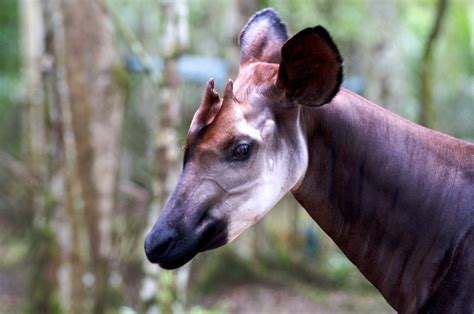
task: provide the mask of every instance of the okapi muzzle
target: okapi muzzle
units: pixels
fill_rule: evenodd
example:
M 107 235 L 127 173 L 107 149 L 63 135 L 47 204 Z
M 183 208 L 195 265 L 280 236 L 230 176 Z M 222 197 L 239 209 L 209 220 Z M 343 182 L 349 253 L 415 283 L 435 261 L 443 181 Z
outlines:
M 202 183 L 202 186 L 199 182 L 186 190 L 182 179 L 171 197 L 166 204 L 154 226 L 145 239 L 145 251 L 148 258 L 152 263 L 158 263 L 162 267 L 166 269 L 174 269 L 181 266 L 187 262 L 199 252 L 212 249 L 220 246 L 226 243 L 227 239 L 227 222 L 226 218 L 211 214 L 210 209 L 215 207 L 215 199 L 206 197 L 202 194 L 204 190 L 209 194 L 219 195 L 218 189 L 211 184 Z

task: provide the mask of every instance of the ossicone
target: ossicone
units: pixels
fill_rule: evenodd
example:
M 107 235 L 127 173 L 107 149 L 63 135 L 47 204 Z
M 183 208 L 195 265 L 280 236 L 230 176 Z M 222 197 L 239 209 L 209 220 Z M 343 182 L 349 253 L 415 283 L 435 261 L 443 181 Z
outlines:
M 229 79 L 226 84 L 224 91 L 224 102 L 225 104 L 228 100 L 229 101 L 233 100 L 234 96 L 233 91 L 233 81 L 230 79 Z
M 214 79 L 211 78 L 208 82 L 205 90 L 203 99 L 201 103 L 192 120 L 187 139 L 188 144 L 192 141 L 198 132 L 204 127 L 208 125 L 212 122 L 219 111 L 222 103 L 218 93 L 214 88 Z

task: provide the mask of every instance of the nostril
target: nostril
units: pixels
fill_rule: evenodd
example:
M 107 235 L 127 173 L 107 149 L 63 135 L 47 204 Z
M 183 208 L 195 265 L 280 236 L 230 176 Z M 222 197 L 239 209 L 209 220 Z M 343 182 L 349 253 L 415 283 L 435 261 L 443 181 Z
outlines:
M 165 230 L 161 232 L 155 232 L 153 229 L 146 237 L 144 245 L 146 255 L 149 261 L 153 263 L 158 263 L 160 259 L 168 252 L 174 241 L 174 232 L 170 230 Z
M 156 245 L 154 249 L 157 253 L 161 255 L 165 254 L 173 241 L 173 239 L 169 234 L 167 237 L 163 237 Z

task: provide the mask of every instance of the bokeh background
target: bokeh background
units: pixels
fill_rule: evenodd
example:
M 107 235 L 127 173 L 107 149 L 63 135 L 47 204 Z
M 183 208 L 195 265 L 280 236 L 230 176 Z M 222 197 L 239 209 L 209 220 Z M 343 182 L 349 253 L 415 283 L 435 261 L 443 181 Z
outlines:
M 179 271 L 164 271 L 147 263 L 142 249 L 145 232 L 154 222 L 179 172 L 185 135 L 191 118 L 199 103 L 207 80 L 213 76 L 220 90 L 225 80 L 236 76 L 239 51 L 237 43 L 239 32 L 253 13 L 265 7 L 274 7 L 286 22 L 291 33 L 320 23 L 329 30 L 343 55 L 346 72 L 344 86 L 413 121 L 469 141 L 474 141 L 474 2 L 470 0 L 290 0 L 0 0 L 0 313 L 349 313 L 377 313 L 394 311 L 289 195 L 261 221 L 232 244 L 200 255 Z

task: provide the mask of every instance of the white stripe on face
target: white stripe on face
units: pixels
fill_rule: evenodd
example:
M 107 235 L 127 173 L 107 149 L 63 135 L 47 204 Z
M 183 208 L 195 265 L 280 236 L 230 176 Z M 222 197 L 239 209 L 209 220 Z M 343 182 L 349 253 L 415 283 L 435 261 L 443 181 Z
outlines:
M 245 184 L 235 188 L 236 193 L 231 193 L 226 199 L 226 207 L 219 210 L 226 210 L 228 219 L 228 242 L 232 241 L 244 231 L 260 219 L 289 191 L 299 185 L 306 171 L 308 163 L 307 147 L 299 123 L 295 123 L 296 133 L 297 151 L 276 134 L 277 130 L 275 121 L 267 119 L 260 131 L 252 127 L 245 121 L 239 124 L 239 132 L 246 134 L 259 141 L 261 145 L 257 158 L 251 168 L 252 173 L 242 174 L 247 176 L 249 181 Z M 278 147 L 278 151 L 272 151 L 273 147 Z M 277 145 L 271 145 L 278 141 Z

